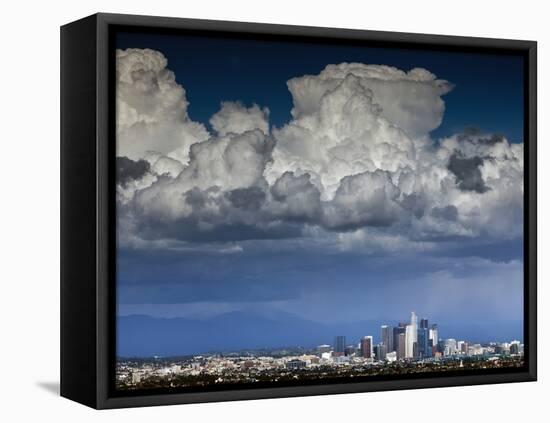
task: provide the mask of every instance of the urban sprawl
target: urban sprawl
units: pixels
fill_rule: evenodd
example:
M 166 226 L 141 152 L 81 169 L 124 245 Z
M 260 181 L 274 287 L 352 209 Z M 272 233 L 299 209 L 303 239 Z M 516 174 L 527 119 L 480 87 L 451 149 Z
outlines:
M 279 383 L 297 383 L 317 380 L 369 376 L 401 375 L 424 372 L 499 368 L 522 367 L 524 354 L 523 344 L 516 340 L 506 343 L 491 342 L 482 344 L 453 339 L 440 339 L 438 325 L 429 323 L 427 319 L 418 319 L 413 311 L 409 322 L 395 326 L 381 325 L 379 342 L 374 345 L 373 336 L 363 336 L 358 343 L 348 344 L 345 336 L 335 336 L 333 345 L 325 344 L 309 349 L 299 347 L 279 349 L 267 349 L 225 353 L 213 353 L 183 357 L 138 359 L 122 358 L 117 361 L 116 382 L 117 389 L 131 390 L 168 388 L 203 387 L 222 384 Z

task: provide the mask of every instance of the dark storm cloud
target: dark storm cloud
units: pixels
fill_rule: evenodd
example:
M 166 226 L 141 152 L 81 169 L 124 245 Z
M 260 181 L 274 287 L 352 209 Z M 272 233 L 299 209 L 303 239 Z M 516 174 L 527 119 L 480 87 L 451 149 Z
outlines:
M 505 139 L 502 134 L 492 134 L 488 136 L 482 136 L 482 132 L 480 128 L 475 127 L 471 127 L 465 129 L 463 133 L 458 135 L 458 139 L 463 142 L 467 142 L 481 144 L 490 145 L 494 145 L 504 141 Z
M 411 212 L 415 217 L 419 219 L 423 217 L 426 208 L 428 203 L 428 201 L 425 196 L 421 193 L 414 193 L 410 194 L 403 194 L 403 198 L 400 204 L 405 209 Z
M 397 201 L 401 191 L 392 181 L 389 172 L 378 170 L 374 172 L 365 172 L 342 178 L 333 200 L 325 205 L 323 212 L 323 222 L 326 227 L 336 231 L 350 231 L 364 226 L 379 227 L 388 227 L 396 223 L 403 214 L 403 209 Z
M 273 302 L 279 302 L 283 309 L 308 319 L 332 321 L 342 319 L 361 321 L 375 316 L 396 318 L 410 310 L 422 311 L 434 318 L 437 313 L 459 317 L 467 309 L 472 320 L 474 315 L 481 319 L 489 310 L 499 316 L 515 317 L 521 310 L 521 280 L 518 276 L 523 266 L 519 260 L 500 262 L 472 257 L 471 252 L 457 251 L 456 257 L 434 256 L 427 254 L 403 254 L 365 258 L 362 254 L 321 254 L 309 251 L 280 253 L 265 253 L 256 248 L 244 248 L 243 253 L 226 255 L 190 252 L 148 251 L 144 252 L 121 250 L 119 254 L 118 304 L 158 304 L 161 311 L 167 304 L 180 304 L 182 308 L 199 306 L 203 302 L 209 302 L 208 308 L 215 313 L 217 305 L 250 303 L 248 307 L 260 306 L 263 311 Z M 484 244 L 483 251 L 487 254 L 499 246 L 494 244 Z M 503 290 L 498 299 L 491 295 L 496 290 Z M 392 301 L 379 301 L 379 298 L 392 298 Z M 458 256 L 461 264 L 456 266 Z
M 312 184 L 309 173 L 297 177 L 293 172 L 286 172 L 276 180 L 270 190 L 274 200 L 273 204 L 277 206 L 279 215 L 284 216 L 285 220 L 300 222 L 308 222 L 316 224 L 323 224 L 319 220 L 321 216 L 322 209 L 319 190 Z
M 137 161 L 132 160 L 127 157 L 117 157 L 116 161 L 117 183 L 121 185 L 126 185 L 128 182 L 142 178 L 150 169 L 150 165 L 148 161 L 141 159 Z
M 500 143 L 504 141 L 504 136 L 500 134 L 494 134 L 490 136 L 485 138 L 480 138 L 479 142 L 484 143 L 488 145 L 494 145 Z
M 212 224 L 202 217 L 197 216 L 169 222 L 161 222 L 155 219 L 141 220 L 140 225 L 140 235 L 144 240 L 167 239 L 177 239 L 192 243 L 228 242 L 252 240 L 275 240 L 301 237 L 303 233 L 303 225 L 291 222 L 277 222 L 263 225 L 260 221 L 258 224 L 239 222 L 224 223 L 217 219 Z
M 483 163 L 483 159 L 477 156 L 469 158 L 462 157 L 459 153 L 456 152 L 451 155 L 448 165 L 448 169 L 456 176 L 458 187 L 464 191 L 474 191 L 478 193 L 484 193 L 490 189 L 485 184 L 482 177 L 480 167 Z
M 252 187 L 248 188 L 243 188 L 235 189 L 227 193 L 229 200 L 233 206 L 240 209 L 257 210 L 261 207 L 266 197 L 265 192 L 259 187 Z
M 433 217 L 450 221 L 456 221 L 458 217 L 458 211 L 456 207 L 451 205 L 443 207 L 436 207 L 432 209 L 431 214 Z
M 203 208 L 206 203 L 206 193 L 197 188 L 193 188 L 187 192 L 184 198 L 186 203 L 191 206 L 195 209 L 199 209 Z M 219 189 L 215 188 L 210 188 L 210 191 L 219 191 Z

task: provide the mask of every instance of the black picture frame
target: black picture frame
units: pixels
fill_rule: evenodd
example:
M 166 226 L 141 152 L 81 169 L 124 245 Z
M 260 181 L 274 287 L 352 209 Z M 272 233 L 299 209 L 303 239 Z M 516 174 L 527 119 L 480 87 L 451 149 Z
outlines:
M 535 41 L 525 41 L 342 29 L 171 18 L 98 13 L 61 27 L 61 372 L 61 395 L 96 409 L 331 394 L 530 381 L 537 379 L 537 267 L 536 185 L 537 45 Z M 292 386 L 221 390 L 208 392 L 176 393 L 141 392 L 137 395 L 120 396 L 113 392 L 115 345 L 115 237 L 114 146 L 115 122 L 112 34 L 122 28 L 156 32 L 193 31 L 220 35 L 231 34 L 252 38 L 271 39 L 321 40 L 334 43 L 365 43 L 369 45 L 489 53 L 512 53 L 524 56 L 524 111 L 525 172 L 524 211 L 524 337 L 526 366 L 518 371 L 477 374 L 446 374 L 442 376 L 427 375 L 397 380 L 377 380 L 349 383 L 326 383 L 307 386 Z

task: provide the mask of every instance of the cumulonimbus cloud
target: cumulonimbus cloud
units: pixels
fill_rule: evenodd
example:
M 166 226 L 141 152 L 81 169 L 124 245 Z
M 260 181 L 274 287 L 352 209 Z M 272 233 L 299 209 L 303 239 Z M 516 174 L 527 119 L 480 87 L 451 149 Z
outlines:
M 116 61 L 117 83 L 116 87 L 117 127 L 117 155 L 135 159 L 141 158 L 149 151 L 154 151 L 187 163 L 189 146 L 195 143 L 206 139 L 210 136 L 204 125 L 191 121 L 187 113 L 188 102 L 184 88 L 176 82 L 174 73 L 167 68 L 167 60 L 160 52 L 148 49 L 129 49 L 116 51 Z
M 413 242 L 458 236 L 507 238 L 521 236 L 523 211 L 523 144 L 513 144 L 503 138 L 476 133 L 460 134 L 434 142 L 428 134 L 441 123 L 445 106 L 443 97 L 453 86 L 424 69 L 417 68 L 407 72 L 387 66 L 352 63 L 329 65 L 319 74 L 296 77 L 287 82 L 293 99 L 292 120 L 280 128 L 270 128 L 268 108 L 228 101 L 209 120 L 215 134 L 209 134 L 203 125 L 188 118 L 185 90 L 177 83 L 162 54 L 152 50 L 129 49 L 117 52 L 117 151 L 125 171 L 118 184 L 119 219 L 124 239 L 153 239 L 168 238 L 199 242 L 311 236 L 312 231 L 318 234 L 340 234 L 355 241 L 365 239 L 371 228 L 387 236 L 396 233 Z
M 219 111 L 211 117 L 210 122 L 212 126 L 219 136 L 223 136 L 232 133 L 240 134 L 250 130 L 258 129 L 265 134 L 269 134 L 269 109 L 265 107 L 261 108 L 255 104 L 249 108 L 238 102 L 223 102 Z

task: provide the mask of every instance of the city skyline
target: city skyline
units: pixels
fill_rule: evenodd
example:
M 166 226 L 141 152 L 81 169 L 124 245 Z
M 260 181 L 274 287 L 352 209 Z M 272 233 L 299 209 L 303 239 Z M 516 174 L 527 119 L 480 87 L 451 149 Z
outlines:
M 333 344 L 322 344 L 313 348 L 291 347 L 287 348 L 226 352 L 211 352 L 179 357 L 119 358 L 117 362 L 116 382 L 118 389 L 125 390 L 145 389 L 202 387 L 216 384 L 297 382 L 301 380 L 389 375 L 449 371 L 467 371 L 497 368 L 517 368 L 523 366 L 524 346 L 518 339 L 503 343 L 491 342 L 481 344 L 453 338 L 439 339 L 439 326 L 424 317 L 418 322 L 416 312 L 412 312 L 409 322 L 400 322 L 397 326 L 381 325 L 378 343 L 372 335 L 362 336 L 358 342 L 347 343 L 344 335 L 335 335 Z
M 434 357 L 438 354 L 453 355 L 447 351 L 449 341 L 457 342 L 454 338 L 440 339 L 439 334 L 439 327 L 437 323 L 429 324 L 428 319 L 422 318 L 419 327 L 418 317 L 413 310 L 409 323 L 400 322 L 397 326 L 380 325 L 379 343 L 375 343 L 373 335 L 364 335 L 358 344 L 346 344 L 346 337 L 342 335 L 336 335 L 332 352 L 346 356 L 359 353 L 363 358 L 371 358 L 375 357 L 381 360 L 385 360 L 388 354 L 394 354 L 395 359 L 424 359 Z M 464 347 L 468 348 L 468 341 L 457 341 Z M 440 341 L 444 341 L 443 346 Z
M 422 317 L 419 323 L 417 314 L 413 311 L 409 321 L 399 320 L 391 320 L 396 323 L 377 324 L 378 331 L 363 330 L 361 336 L 335 335 L 331 344 L 320 344 L 316 342 L 299 342 L 294 344 L 274 343 L 267 343 L 240 348 L 218 349 L 213 348 L 197 349 L 192 352 L 188 350 L 174 350 L 170 353 L 165 353 L 160 349 L 153 349 L 154 353 L 144 354 L 119 354 L 119 358 L 138 357 L 144 358 L 153 357 L 164 357 L 203 354 L 210 354 L 263 349 L 269 350 L 293 348 L 319 349 L 319 347 L 330 347 L 326 352 L 341 354 L 347 356 L 349 351 L 353 351 L 353 354 L 359 353 L 366 358 L 375 357 L 375 348 L 383 344 L 385 353 L 396 352 L 396 359 L 411 358 L 433 358 L 436 352 L 444 353 L 446 341 L 453 341 L 457 343 L 484 345 L 492 343 L 505 343 L 511 340 L 522 343 L 522 336 L 512 337 L 492 336 L 482 339 L 470 336 L 464 336 L 464 332 L 458 336 L 444 327 L 442 332 L 439 323 L 431 322 L 427 317 Z M 141 337 L 142 344 L 156 346 L 154 342 Z M 183 334 L 186 328 L 176 324 L 176 330 Z M 136 330 L 143 331 L 149 328 L 140 325 Z M 364 352 L 364 348 L 368 348 L 368 355 Z M 268 336 L 277 337 L 270 333 Z M 356 342 L 348 343 L 351 339 Z M 125 332 L 119 330 L 119 334 Z M 176 334 L 171 338 L 177 338 Z M 317 340 L 324 338 L 320 336 Z

